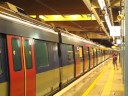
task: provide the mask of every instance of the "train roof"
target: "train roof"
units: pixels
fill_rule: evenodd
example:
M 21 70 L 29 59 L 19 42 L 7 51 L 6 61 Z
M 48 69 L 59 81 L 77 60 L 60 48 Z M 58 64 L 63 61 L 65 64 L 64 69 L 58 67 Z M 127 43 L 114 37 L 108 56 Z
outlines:
M 32 38 L 38 39 L 51 41 L 55 42 L 59 42 L 58 32 L 55 31 L 55 28 L 43 22 L 38 21 L 28 16 L 18 12 L 16 12 L 12 10 L 7 9 L 1 6 L 0 7 L 0 33 L 9 34 L 13 35 L 26 36 Z M 85 43 L 87 44 L 87 47 L 89 43 L 90 45 L 90 46 L 98 48 L 107 49 L 106 47 L 99 44 L 97 44 L 93 42 L 88 39 L 83 38 L 76 35 L 68 32 L 68 31 L 63 30 L 59 28 L 60 29 L 57 29 L 60 33 L 62 36 L 62 43 L 66 43 L 73 44 L 71 43 L 82 45 Z M 65 38 L 66 36 L 66 40 Z M 76 42 L 77 40 L 77 44 Z
M 38 39 L 51 41 L 55 42 L 59 42 L 58 33 L 59 32 L 55 32 L 53 28 L 52 26 L 51 28 L 51 26 L 44 23 L 42 23 L 27 16 L 22 14 L 23 13 L 18 13 L 13 11 L 0 6 L 0 33 L 7 34 L 22 36 Z
M 106 49 L 108 48 L 104 46 L 93 42 L 88 39 L 86 39 L 71 33 L 67 31 L 60 28 L 58 28 L 59 32 L 61 32 L 61 35 L 67 37 L 68 37 L 68 41 L 70 37 L 70 39 L 74 40 L 74 43 L 78 43 L 78 41 L 83 42 L 81 43 L 91 44 L 92 48 L 93 47 L 99 48 Z M 62 42 L 63 42 L 63 41 L 62 40 Z

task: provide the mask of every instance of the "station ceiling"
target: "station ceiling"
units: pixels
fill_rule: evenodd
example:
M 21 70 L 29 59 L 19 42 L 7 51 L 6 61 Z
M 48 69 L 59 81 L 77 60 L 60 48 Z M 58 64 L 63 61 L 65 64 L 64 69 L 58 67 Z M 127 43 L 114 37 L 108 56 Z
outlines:
M 47 19 L 48 18 L 50 18 L 47 16 L 59 15 L 63 17 L 63 19 L 61 20 L 55 20 L 54 18 L 48 21 L 49 20 L 41 20 L 53 26 L 64 28 L 70 32 L 83 37 L 86 38 L 95 39 L 99 39 L 100 41 L 103 39 L 110 41 L 109 31 L 108 27 L 105 21 L 103 12 L 100 8 L 98 1 L 99 0 L 1 0 L 4 2 L 8 2 L 13 4 L 25 10 L 25 13 L 28 15 L 36 15 L 37 17 L 35 17 L 39 20 L 39 18 L 37 18 L 38 17 L 41 15 Z M 105 8 L 109 11 L 108 12 L 111 22 L 112 25 L 117 26 L 119 25 L 119 21 L 117 19 L 117 15 L 118 17 L 121 8 L 120 5 L 120 0 L 105 0 L 107 7 Z M 86 17 L 86 19 L 70 20 L 65 20 L 67 15 L 73 16 L 74 15 L 84 18 L 85 15 Z M 101 26 L 97 20 L 93 19 L 92 20 L 92 15 L 94 15 L 94 13 L 91 9 L 94 9 L 99 18 L 103 25 Z M 85 2 L 90 2 L 90 9 L 89 7 Z M 103 27 L 104 25 L 104 29 Z

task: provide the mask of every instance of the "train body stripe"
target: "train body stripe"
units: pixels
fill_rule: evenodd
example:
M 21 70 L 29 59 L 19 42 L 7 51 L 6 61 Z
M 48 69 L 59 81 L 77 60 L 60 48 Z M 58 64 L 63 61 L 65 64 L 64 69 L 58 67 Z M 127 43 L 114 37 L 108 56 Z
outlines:
M 8 96 L 8 82 L 3 82 L 5 83 L 0 83 L 0 96 Z

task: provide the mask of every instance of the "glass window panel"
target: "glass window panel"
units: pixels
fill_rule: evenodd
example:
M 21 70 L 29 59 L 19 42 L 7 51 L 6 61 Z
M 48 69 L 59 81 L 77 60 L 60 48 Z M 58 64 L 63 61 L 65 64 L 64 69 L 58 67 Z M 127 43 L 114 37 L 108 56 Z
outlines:
M 27 69 L 31 69 L 32 67 L 32 59 L 31 46 L 29 42 L 29 40 L 24 40 L 24 45 L 25 53 L 25 57 L 26 67 Z
M 93 66 L 93 49 L 91 48 L 89 48 L 90 50 L 89 49 L 90 53 L 90 68 L 94 67 Z
M 84 71 L 87 71 L 89 68 L 89 50 L 88 49 L 90 48 L 84 48 L 84 58 L 85 56 L 84 63 Z
M 20 44 L 20 40 L 17 38 L 12 38 L 12 46 L 13 58 L 14 70 L 16 71 L 20 71 L 22 67 L 21 59 L 21 55 L 20 48 L 21 47 Z
M 46 66 L 50 65 L 49 64 L 49 63 L 48 60 L 49 62 L 48 57 L 48 50 L 46 42 L 37 40 L 35 40 L 35 56 L 37 68 L 38 68 Z
M 80 60 L 83 61 L 83 52 L 82 47 L 79 47 L 79 52 Z
M 84 55 L 85 55 L 88 60 L 89 58 L 89 53 L 88 48 L 85 48 L 84 51 Z
M 67 49 L 67 54 L 68 60 L 68 64 L 70 64 L 74 63 L 73 53 L 73 49 L 72 45 L 66 45 Z

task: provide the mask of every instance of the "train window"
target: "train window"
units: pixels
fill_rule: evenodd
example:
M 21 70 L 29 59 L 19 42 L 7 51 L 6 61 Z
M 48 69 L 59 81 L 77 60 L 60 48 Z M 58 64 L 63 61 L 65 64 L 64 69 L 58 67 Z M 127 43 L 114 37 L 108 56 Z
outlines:
M 67 45 L 67 54 L 68 60 L 68 64 L 70 64 L 74 63 L 73 54 L 73 46 L 71 45 Z
M 31 69 L 32 67 L 32 59 L 31 50 L 31 46 L 29 42 L 29 40 L 24 40 L 24 45 L 25 51 L 25 55 L 26 67 L 27 69 Z
M 21 61 L 21 57 L 20 46 L 20 40 L 17 38 L 13 38 L 12 40 L 12 44 L 13 58 L 14 70 L 16 71 L 20 71 L 22 67 Z
M 0 51 L 0 76 L 2 73 L 2 63 L 1 60 L 2 62 L 1 57 L 1 49 Z
M 79 47 L 79 56 L 82 61 L 83 59 L 83 51 L 82 47 Z
M 48 51 L 46 42 L 37 40 L 35 40 L 35 56 L 37 68 L 44 67 L 44 66 L 48 66 L 49 64 L 49 63 L 48 60 L 49 62 L 48 57 Z
M 89 68 L 89 48 L 87 47 L 85 48 L 84 49 L 84 71 L 87 71 Z
M 90 54 L 90 68 L 93 68 L 93 48 L 89 48 Z
M 97 56 L 100 56 L 100 51 L 101 50 L 97 49 Z
M 61 48 L 62 54 L 63 65 L 75 64 L 74 63 L 73 50 L 73 46 L 71 45 L 62 44 L 62 50 Z
M 89 57 L 88 53 L 89 55 L 88 47 L 84 49 L 84 55 L 88 57 L 89 59 Z

